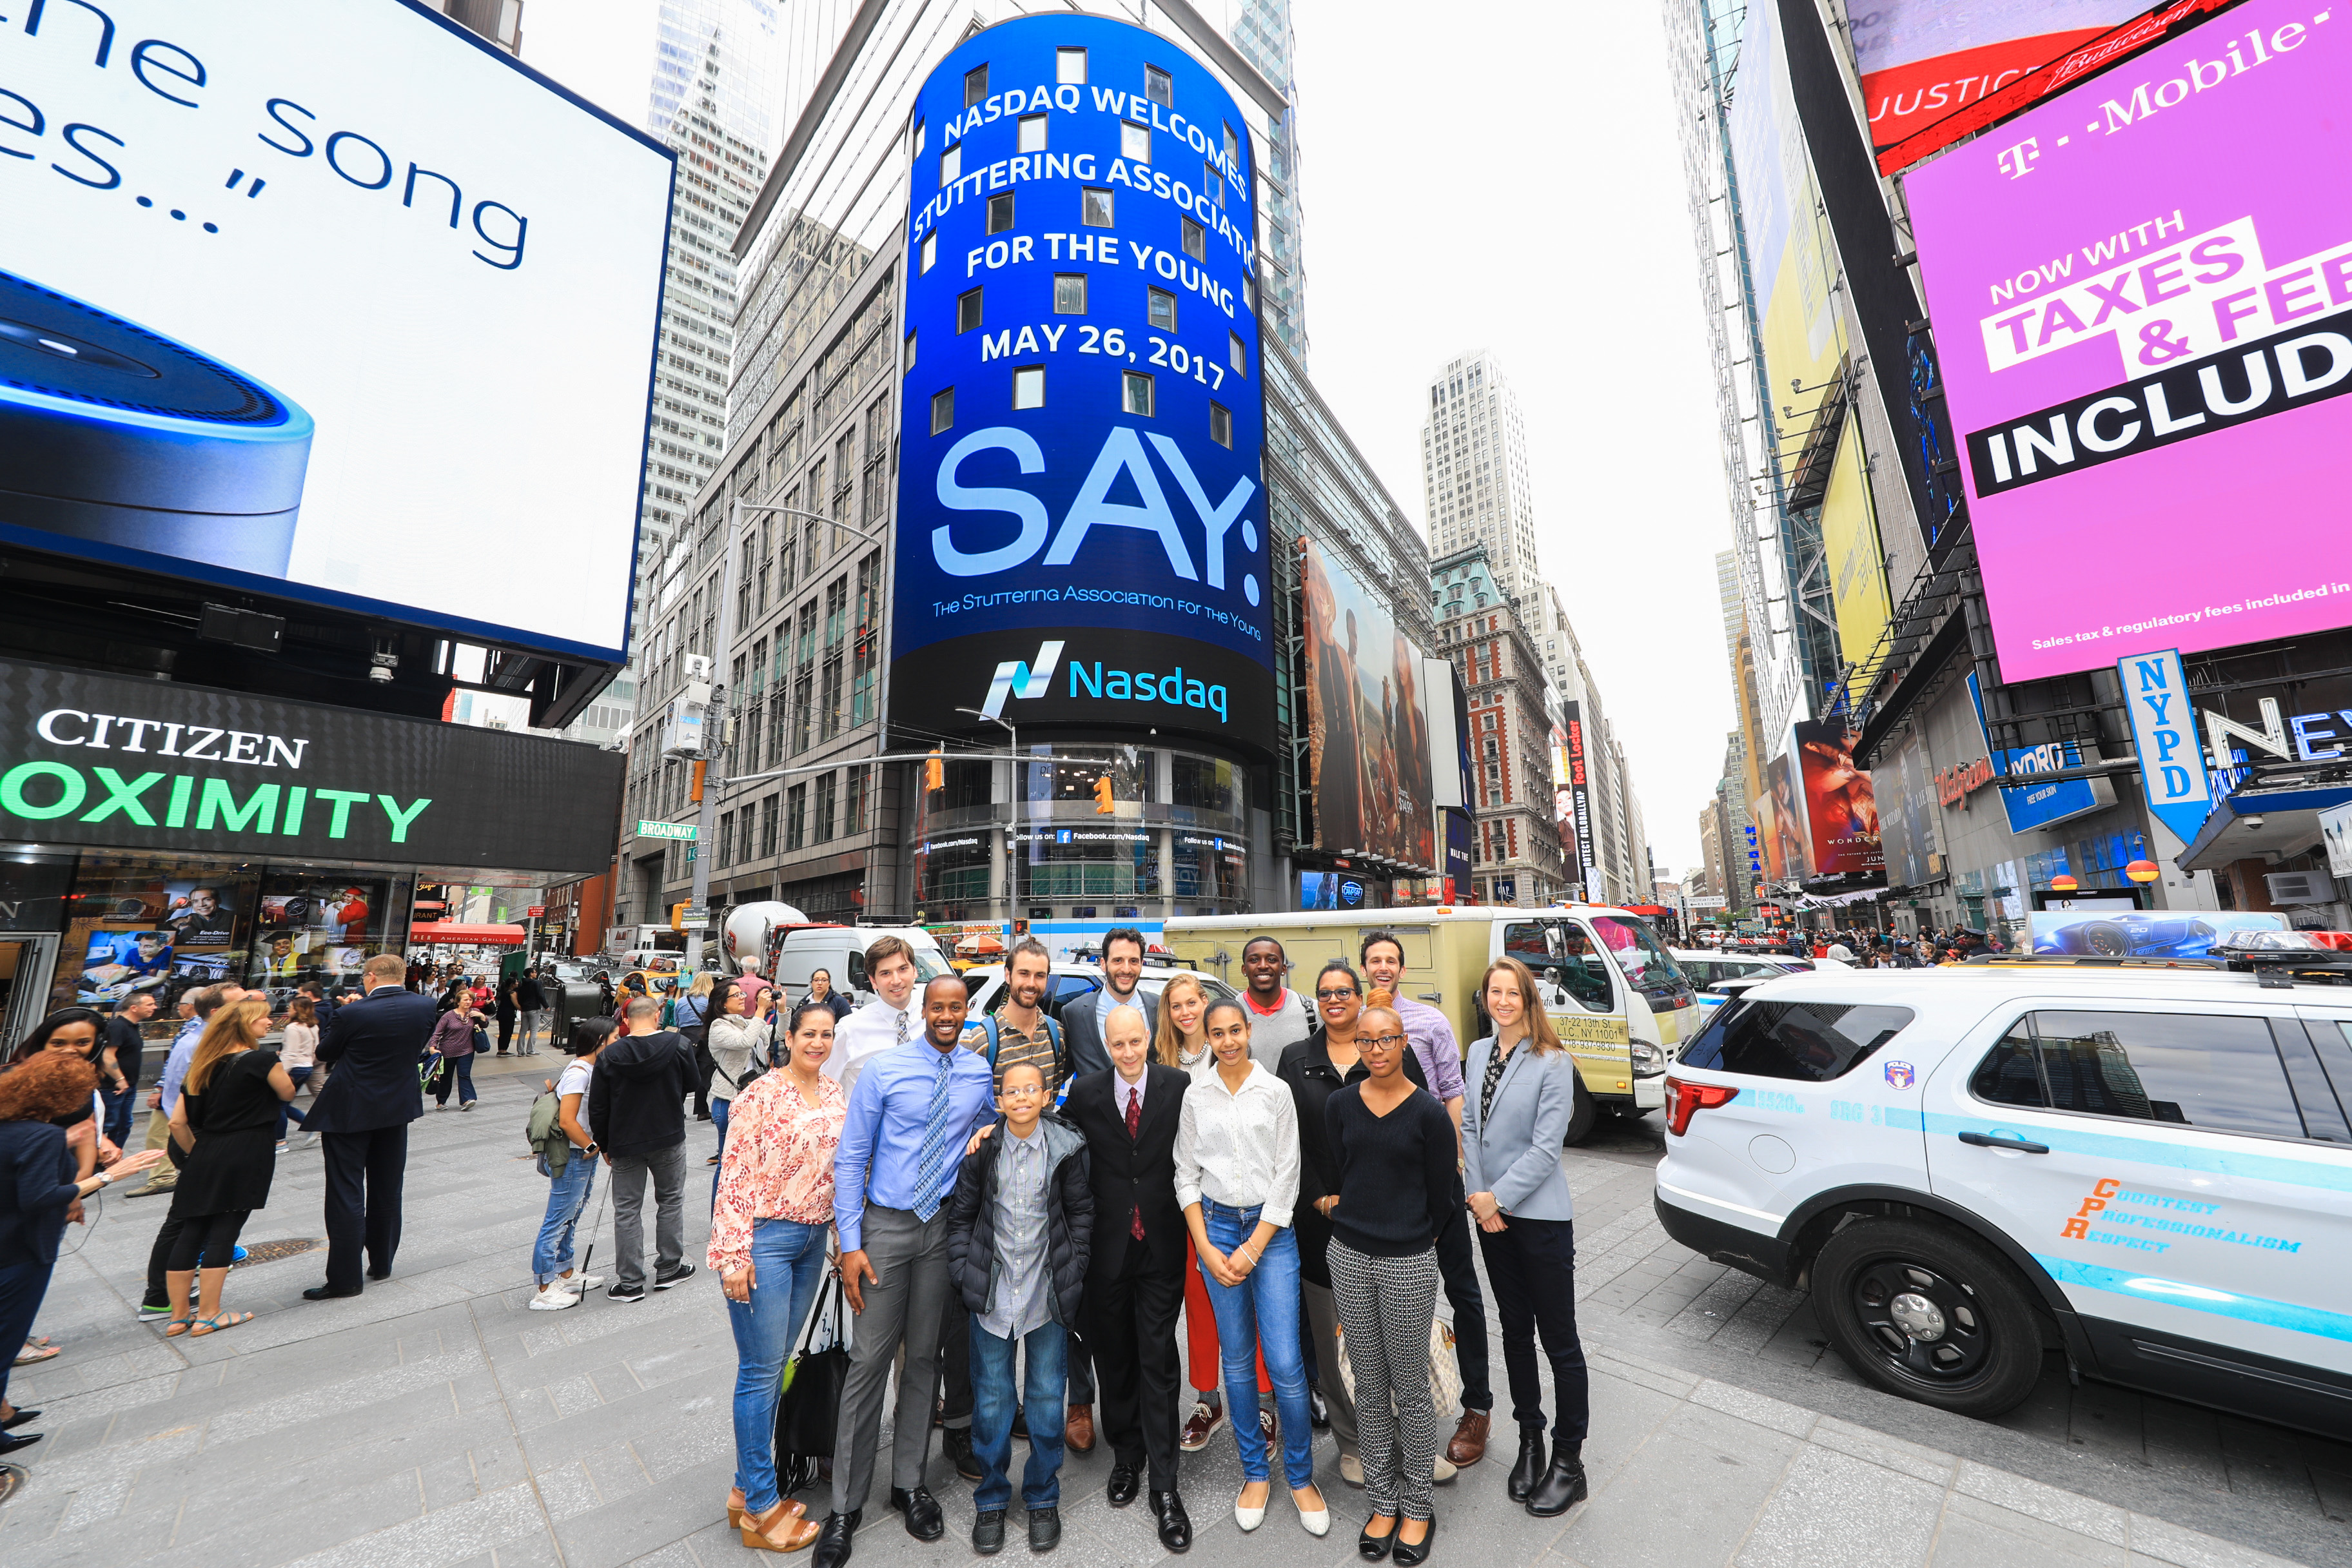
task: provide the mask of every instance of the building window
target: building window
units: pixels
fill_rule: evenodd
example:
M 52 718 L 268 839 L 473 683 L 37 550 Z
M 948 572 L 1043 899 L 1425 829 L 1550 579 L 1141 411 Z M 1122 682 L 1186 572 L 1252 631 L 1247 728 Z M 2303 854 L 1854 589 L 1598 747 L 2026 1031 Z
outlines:
M 713 866 L 722 868 L 733 863 L 736 814 L 729 812 L 722 815 L 719 820 L 717 850 Z
M 835 837 L 837 779 L 835 773 L 827 773 L 814 779 L 813 841 L 819 844 L 830 842 Z
M 948 431 L 953 426 L 954 411 L 954 389 L 950 387 L 935 394 L 931 401 L 931 434 L 936 435 Z
M 1224 182 L 1213 163 L 1203 163 L 1203 193 L 1211 203 L 1221 206 L 1224 205 Z
M 1229 409 L 1213 400 L 1210 405 L 1209 427 L 1212 440 L 1229 448 L 1233 446 L 1232 416 Z
M 958 142 L 944 148 L 940 158 L 940 185 L 944 188 L 955 184 L 961 177 L 961 143 Z
M 1048 116 L 1044 114 L 1022 116 L 1018 122 L 1018 135 L 1017 151 L 1024 153 L 1042 153 L 1046 149 Z
M 856 599 L 853 629 L 851 702 L 850 724 L 859 728 L 874 718 L 879 665 L 879 620 L 883 600 L 881 552 L 875 552 L 863 558 L 857 569 Z
M 926 140 L 926 128 L 925 121 L 919 119 L 915 121 L 913 129 L 913 155 L 919 157 L 925 149 Z
M 1172 79 L 1169 73 L 1159 68 L 1146 65 L 1146 97 L 1151 102 L 1163 108 L 1172 108 Z
M 1053 309 L 1058 314 L 1086 314 L 1087 307 L 1087 274 L 1055 274 Z
M 957 331 L 960 334 L 978 328 L 982 323 L 982 288 L 975 288 L 959 294 L 957 309 Z
M 1176 300 L 1171 292 L 1153 288 L 1148 289 L 1148 314 L 1150 324 L 1154 328 L 1173 332 L 1177 327 Z
M 1154 414 L 1154 393 L 1153 377 L 1146 373 L 1130 371 L 1123 373 L 1123 411 L 1128 414 L 1149 417 Z
M 1045 368 L 1042 364 L 1016 368 L 1013 374 L 1013 406 L 1017 410 L 1039 408 L 1045 406 Z
M 866 829 L 868 772 L 866 766 L 853 766 L 847 770 L 847 780 L 845 794 L 843 833 L 845 837 L 856 836 Z
M 989 96 L 989 67 L 985 62 L 966 73 L 964 79 L 964 107 L 970 108 L 982 102 Z
M 1148 164 L 1150 160 L 1151 142 L 1150 127 L 1131 121 L 1121 121 L 1121 156 L 1130 162 Z
M 806 828 L 807 784 L 793 784 L 786 793 L 783 848 L 786 854 L 804 847 Z
M 1200 223 L 1189 217 L 1181 219 L 1181 247 L 1186 255 L 1196 260 L 1205 260 L 1205 231 Z
M 1056 50 L 1056 85 L 1084 85 L 1087 79 L 1087 50 L 1084 47 L 1061 47 Z
M 772 794 L 762 802 L 760 809 L 761 821 L 758 854 L 762 857 L 772 857 L 777 854 L 780 815 L 780 796 Z
M 919 274 L 928 274 L 934 265 L 937 252 L 937 236 L 935 232 L 925 235 L 919 246 Z
M 1110 227 L 1114 222 L 1113 193 L 1107 187 L 1084 187 L 1082 191 L 1082 225 L 1087 226 Z
M 1246 374 L 1246 350 L 1244 342 L 1236 332 L 1229 331 L 1229 367 L 1237 374 Z
M 989 198 L 985 233 L 995 234 L 1010 230 L 1014 225 L 1014 193 L 1006 192 Z
M 917 362 L 917 331 L 910 329 L 906 334 L 903 346 L 903 355 L 902 374 L 910 373 Z
M 1240 163 L 1238 138 L 1234 127 L 1225 122 L 1223 126 L 1223 146 L 1228 170 L 1239 173 Z

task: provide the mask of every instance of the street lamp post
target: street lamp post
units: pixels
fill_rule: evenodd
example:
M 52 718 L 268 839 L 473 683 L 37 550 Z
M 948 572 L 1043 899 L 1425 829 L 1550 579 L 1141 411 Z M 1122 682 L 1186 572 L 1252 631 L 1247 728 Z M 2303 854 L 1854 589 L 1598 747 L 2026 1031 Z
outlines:
M 1022 825 L 1025 788 L 1015 726 L 1010 721 L 979 709 L 959 706 L 955 710 L 994 723 L 1006 730 L 1008 736 L 1008 748 L 1014 756 L 1010 773 L 1009 805 L 1012 826 L 1017 834 Z M 1009 861 L 1006 868 L 1005 907 L 1009 922 L 1014 901 L 1011 884 L 1013 873 Z

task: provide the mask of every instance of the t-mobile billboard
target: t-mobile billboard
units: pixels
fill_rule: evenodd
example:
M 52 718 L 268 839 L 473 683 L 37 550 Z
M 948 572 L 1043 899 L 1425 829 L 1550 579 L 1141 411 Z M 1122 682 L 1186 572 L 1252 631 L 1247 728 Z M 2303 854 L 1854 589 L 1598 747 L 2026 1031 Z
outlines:
M 1138 726 L 1265 751 L 1273 735 L 1269 556 L 1260 461 L 1263 430 L 1246 121 L 1211 73 L 1164 37 L 1105 18 L 1055 15 L 1014 19 L 984 30 L 950 53 L 923 85 L 916 110 L 909 224 L 891 714 L 895 725 L 936 732 L 993 728 L 957 710 L 980 710 L 1019 725 Z
M 2004 678 L 2016 680 L 2089 669 L 2156 647 L 2190 652 L 2352 623 L 2352 556 L 2342 502 L 2352 461 L 2352 183 L 2310 177 L 2311 158 L 2337 144 L 2352 105 L 2352 26 L 2336 27 L 2325 5 L 2253 0 L 1905 176 L 1955 424 L 1965 435 L 1974 528 Z

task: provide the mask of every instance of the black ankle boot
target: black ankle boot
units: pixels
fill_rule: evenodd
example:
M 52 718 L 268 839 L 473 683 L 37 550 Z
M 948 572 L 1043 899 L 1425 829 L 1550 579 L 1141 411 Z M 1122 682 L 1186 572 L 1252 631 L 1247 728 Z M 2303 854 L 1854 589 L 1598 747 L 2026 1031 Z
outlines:
M 1546 1465 L 1546 1440 L 1542 1428 L 1522 1429 L 1518 1457 L 1509 1473 L 1507 1485 L 1507 1495 L 1513 1502 L 1526 1504 L 1544 1473 Z
M 1580 1457 L 1580 1444 L 1563 1441 L 1555 1444 L 1550 1464 L 1526 1500 L 1527 1510 L 1532 1515 L 1550 1518 L 1563 1513 L 1577 1501 L 1587 1497 L 1587 1480 Z

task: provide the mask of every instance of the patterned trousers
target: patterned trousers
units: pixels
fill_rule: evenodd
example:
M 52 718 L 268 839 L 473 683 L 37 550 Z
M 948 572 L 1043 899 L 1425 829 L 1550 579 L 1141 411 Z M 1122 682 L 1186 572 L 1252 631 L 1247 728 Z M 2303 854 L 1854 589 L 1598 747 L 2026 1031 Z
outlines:
M 1433 1517 L 1432 1478 L 1441 1429 L 1429 1388 L 1430 1330 L 1442 1274 L 1433 1249 L 1408 1257 L 1374 1257 L 1357 1252 L 1335 1237 L 1328 1244 L 1328 1262 L 1355 1384 L 1354 1399 L 1366 1491 L 1372 1512 L 1423 1521 Z

